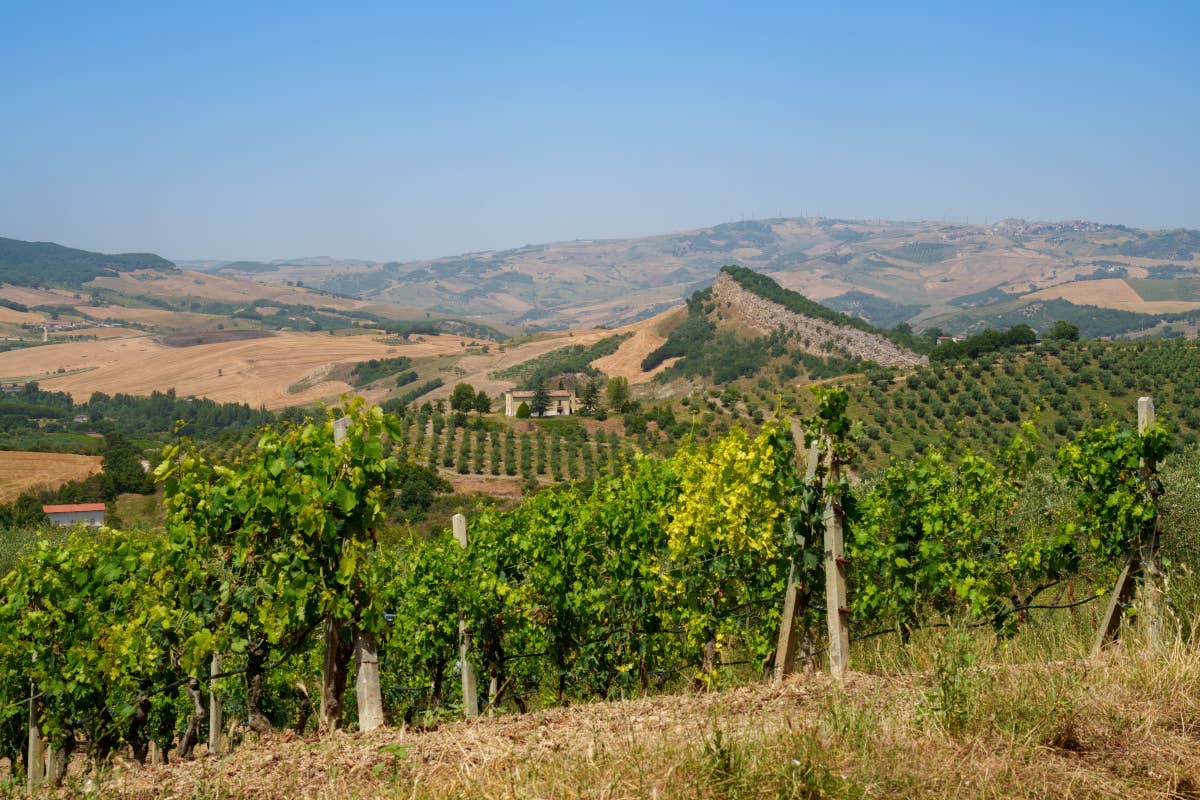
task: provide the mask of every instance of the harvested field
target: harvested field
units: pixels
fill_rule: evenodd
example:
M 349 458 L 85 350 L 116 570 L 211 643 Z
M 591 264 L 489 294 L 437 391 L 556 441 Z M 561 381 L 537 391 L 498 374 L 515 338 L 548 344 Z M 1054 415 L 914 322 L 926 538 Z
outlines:
M 1109 279 L 1082 281 L 1058 285 L 1024 296 L 1025 300 L 1048 299 L 1064 299 L 1075 304 L 1096 306 L 1143 313 L 1175 313 L 1200 309 L 1200 302 L 1172 301 L 1146 301 L 1123 279 Z
M 669 365 L 663 363 L 648 373 L 642 370 L 641 363 L 649 353 L 656 349 L 667 340 L 658 330 L 667 319 L 680 313 L 680 309 L 672 309 L 638 323 L 622 328 L 617 332 L 632 332 L 632 336 L 623 342 L 617 351 L 594 361 L 593 366 L 608 375 L 616 377 L 625 377 L 631 384 L 646 383 Z
M 0 284 L 0 297 L 31 307 L 38 305 L 72 305 L 78 301 L 73 293 L 57 289 L 38 289 L 8 284 Z
M 45 486 L 57 487 L 71 480 L 80 480 L 100 471 L 101 460 L 99 456 L 21 451 L 0 451 L 0 503 L 10 502 L 27 489 Z
M 180 312 L 155 308 L 135 308 L 119 306 L 103 306 L 101 307 L 83 307 L 83 311 L 91 318 L 99 320 L 121 320 L 149 325 L 162 329 L 173 329 L 197 327 L 226 320 L 226 317 L 187 312 Z
M 313 333 L 281 333 L 270 338 L 196 345 L 181 351 L 145 337 L 49 345 L 0 354 L 0 375 L 6 380 L 37 379 L 44 388 L 69 392 L 77 399 L 86 399 L 92 392 L 144 394 L 173 387 L 180 396 L 203 396 L 219 401 L 245 402 L 254 407 L 279 408 L 333 398 L 352 389 L 343 381 L 304 381 L 308 376 L 331 365 L 399 355 L 417 358 L 458 353 L 470 341 L 458 336 L 432 336 L 404 346 L 389 345 L 372 336 L 335 336 Z M 288 388 L 302 383 L 306 387 L 291 394 Z
M 626 329 L 608 330 L 594 330 L 561 332 L 513 346 L 506 346 L 502 353 L 499 345 L 491 344 L 489 353 L 475 353 L 463 356 L 455 365 L 465 373 L 447 381 L 447 385 L 435 392 L 435 396 L 448 396 L 454 384 L 461 381 L 471 383 L 476 390 L 483 390 L 494 396 L 514 386 L 513 380 L 494 378 L 491 373 L 522 363 L 559 348 L 574 345 L 590 345 L 603 338 L 619 333 Z
M 463 380 L 495 396 L 513 387 L 514 380 L 494 378 L 492 373 L 520 364 L 557 349 L 577 345 L 591 345 L 603 338 L 628 333 L 632 334 L 614 353 L 596 360 L 592 365 L 609 375 L 627 377 L 631 383 L 645 383 L 660 370 L 649 373 L 642 372 L 640 364 L 645 355 L 666 340 L 658 330 L 663 321 L 678 312 L 676 308 L 639 322 L 619 328 L 566 331 L 552 334 L 500 350 L 494 343 L 487 354 L 477 353 L 464 356 L 455 365 L 466 372 L 434 394 L 447 397 L 453 384 Z
M 335 308 L 341 310 L 358 310 L 373 305 L 365 301 L 312 292 L 302 287 L 260 283 L 187 270 L 174 273 L 167 273 L 152 271 L 138 271 L 122 273 L 115 277 L 104 277 L 93 280 L 93 284 L 132 295 L 143 295 L 168 299 L 177 299 L 181 297 L 195 297 L 228 302 L 241 302 L 259 299 L 276 300 L 288 304 Z
M 21 324 L 39 324 L 44 321 L 45 316 L 39 312 L 23 312 L 0 306 L 0 323 Z
M 143 331 L 131 328 L 117 327 L 98 326 L 71 330 L 68 334 L 78 336 L 93 336 L 99 339 L 106 339 L 121 338 L 133 336 L 143 336 L 147 334 Z

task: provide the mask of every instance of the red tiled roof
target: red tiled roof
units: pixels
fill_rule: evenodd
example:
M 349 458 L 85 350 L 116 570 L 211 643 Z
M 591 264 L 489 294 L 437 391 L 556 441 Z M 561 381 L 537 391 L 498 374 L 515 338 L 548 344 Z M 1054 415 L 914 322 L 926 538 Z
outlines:
M 49 514 L 56 513 L 65 513 L 105 511 L 106 507 L 104 503 L 85 503 L 79 504 L 45 505 L 42 507 L 43 513 Z

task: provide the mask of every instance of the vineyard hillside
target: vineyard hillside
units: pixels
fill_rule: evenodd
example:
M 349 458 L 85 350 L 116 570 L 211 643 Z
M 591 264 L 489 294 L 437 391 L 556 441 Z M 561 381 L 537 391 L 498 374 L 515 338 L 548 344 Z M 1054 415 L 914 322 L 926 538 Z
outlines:
M 1184 445 L 1197 443 L 1200 429 L 1200 342 L 1177 339 L 1134 342 L 1103 342 L 1051 343 L 1009 350 L 966 361 L 939 362 L 910 371 L 873 370 L 840 380 L 850 390 L 850 415 L 862 423 L 862 436 L 858 441 L 867 468 L 883 467 L 890 459 L 915 457 L 933 446 L 971 447 L 982 452 L 995 452 L 1010 440 L 1023 420 L 1033 420 L 1039 430 L 1041 451 L 1048 455 L 1081 430 L 1111 419 L 1130 418 L 1139 396 L 1154 396 L 1161 418 L 1174 429 Z M 794 401 L 804 408 L 812 402 L 797 388 Z M 760 396 L 769 398 L 777 393 L 760 390 Z

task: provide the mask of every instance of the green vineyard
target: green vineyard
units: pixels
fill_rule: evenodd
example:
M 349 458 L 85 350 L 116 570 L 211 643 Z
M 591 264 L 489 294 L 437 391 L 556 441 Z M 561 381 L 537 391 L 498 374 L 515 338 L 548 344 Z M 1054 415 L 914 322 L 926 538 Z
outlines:
M 793 647 L 805 661 L 823 662 L 831 621 L 857 641 L 893 634 L 901 643 L 930 624 L 984 628 L 1000 643 L 1022 635 L 1034 609 L 1072 607 L 1110 595 L 1123 563 L 1162 537 L 1167 560 L 1188 556 L 1187 511 L 1170 487 L 1195 472 L 1195 451 L 1171 456 L 1171 434 L 1159 424 L 1133 429 L 1131 417 L 1084 427 L 1061 445 L 1048 466 L 1037 423 L 1027 421 L 992 455 L 930 445 L 866 483 L 850 480 L 861 438 L 844 388 L 817 389 L 812 416 L 767 418 L 753 435 L 736 425 L 710 442 L 685 437 L 668 458 L 638 453 L 630 441 L 568 423 L 517 434 L 430 411 L 393 416 L 355 400 L 324 419 L 290 422 L 260 432 L 256 446 L 228 462 L 214 461 L 186 443 L 169 445 L 155 475 L 165 488 L 166 535 L 109 530 L 34 547 L 0 582 L 0 743 L 16 774 L 29 759 L 30 722 L 60 755 L 83 750 L 99 764 L 124 747 L 142 761 L 152 749 L 184 758 L 206 740 L 221 748 L 245 734 L 396 722 L 428 724 L 477 708 L 522 711 L 538 707 L 760 680 L 787 666 Z M 413 457 L 444 472 L 550 478 L 561 485 L 537 492 L 511 511 L 484 510 L 471 517 L 465 547 L 446 531 L 383 547 L 378 536 L 387 508 Z M 826 529 L 834 519 L 845 532 L 846 607 L 826 608 Z M 1167 589 L 1181 633 L 1189 636 L 1196 600 L 1192 582 L 1178 579 Z M 242 728 L 206 730 L 205 696 L 210 694 Z

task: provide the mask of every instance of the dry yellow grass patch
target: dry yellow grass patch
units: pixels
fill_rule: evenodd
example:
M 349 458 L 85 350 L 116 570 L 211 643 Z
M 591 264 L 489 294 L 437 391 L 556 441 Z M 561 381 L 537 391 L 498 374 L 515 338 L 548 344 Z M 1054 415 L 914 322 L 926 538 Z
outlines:
M 245 402 L 254 407 L 278 408 L 337 397 L 352 388 L 342 381 L 325 380 L 305 381 L 330 365 L 401 355 L 416 358 L 460 352 L 465 339 L 457 336 L 432 336 L 408 345 L 394 346 L 372 336 L 335 336 L 313 333 L 282 333 L 266 338 L 173 348 L 147 337 L 60 344 L 0 353 L 0 377 L 7 379 L 37 379 L 44 388 L 71 393 L 79 401 L 96 391 L 142 395 L 173 387 L 180 396 L 203 396 L 219 401 Z M 300 383 L 304 390 L 292 394 L 288 388 Z
M 152 770 L 125 768 L 102 785 L 98 796 L 130 798 L 173 797 L 440 798 L 706 798 L 729 800 L 760 798 L 1185 798 L 1200 794 L 1200 658 L 1183 646 L 1146 658 L 1122 655 L 1095 665 L 1078 661 L 1041 664 L 987 664 L 967 668 L 952 712 L 962 711 L 948 715 L 939 686 L 946 681 L 929 671 L 908 671 L 882 675 L 851 673 L 843 686 L 821 675 L 794 677 L 779 685 L 751 685 L 703 695 L 677 695 L 592 704 L 445 724 L 433 730 L 382 729 L 367 735 L 338 735 L 325 741 L 284 738 L 248 744 L 221 761 L 200 760 Z
M 174 328 L 209 325 L 215 320 L 224 319 L 216 316 L 154 308 L 137 308 L 118 306 L 102 306 L 100 307 L 83 307 L 82 311 L 92 318 L 100 320 L 123 320 L 155 326 Z
M 94 327 L 74 329 L 68 332 L 69 335 L 76 336 L 93 336 L 99 339 L 111 339 L 135 336 L 146 336 L 145 332 L 136 329 L 121 327 L 107 327 L 100 326 Z
M 454 365 L 465 372 L 451 380 L 447 380 L 445 387 L 435 394 L 439 396 L 448 396 L 455 382 L 468 382 L 477 390 L 482 390 L 492 395 L 496 395 L 513 387 L 514 381 L 506 379 L 498 379 L 492 376 L 493 372 L 517 365 L 559 348 L 574 345 L 590 345 L 603 338 L 614 335 L 614 330 L 580 330 L 550 334 L 522 344 L 501 346 L 494 343 L 489 344 L 489 353 L 474 353 L 464 356 Z
M 649 353 L 661 346 L 667 339 L 658 331 L 665 320 L 679 313 L 680 309 L 671 309 L 639 323 L 619 329 L 616 333 L 632 332 L 631 336 L 621 344 L 617 351 L 594 361 L 592 365 L 607 375 L 626 378 L 632 384 L 646 383 L 670 365 L 663 363 L 648 373 L 642 370 L 641 363 Z
M 91 284 L 131 294 L 176 299 L 180 297 L 197 297 L 215 300 L 235 302 L 259 299 L 277 300 L 291 304 L 330 307 L 341 309 L 359 309 L 369 304 L 363 301 L 312 293 L 301 287 L 260 283 L 187 270 L 173 273 L 151 271 L 135 271 L 95 279 Z
M 783 287 L 800 293 L 812 300 L 820 301 L 862 288 L 841 280 L 829 272 L 837 268 L 830 263 L 828 271 L 824 268 L 804 271 L 768 273 L 775 280 Z
M 27 489 L 44 486 L 57 487 L 71 480 L 80 480 L 100 471 L 101 457 L 71 454 L 16 451 L 0 451 L 0 502 L 10 502 Z
M 23 312 L 0 306 L 0 323 L 21 324 L 40 324 L 45 320 L 45 316 L 40 313 L 34 312 Z
M 4 284 L 0 284 L 0 297 L 29 306 L 73 304 L 75 298 L 73 293 L 62 290 L 36 289 L 27 287 Z
M 1176 301 L 1144 301 L 1124 279 L 1113 278 L 1098 280 L 1082 281 L 1050 287 L 1026 296 L 1028 300 L 1041 299 L 1063 299 L 1076 304 L 1096 306 L 1143 313 L 1174 313 L 1200 309 L 1200 303 Z

